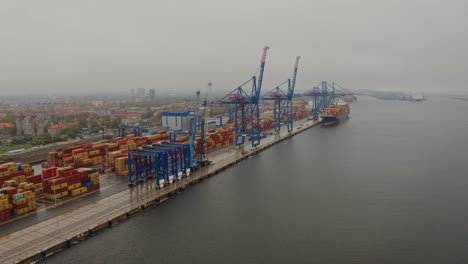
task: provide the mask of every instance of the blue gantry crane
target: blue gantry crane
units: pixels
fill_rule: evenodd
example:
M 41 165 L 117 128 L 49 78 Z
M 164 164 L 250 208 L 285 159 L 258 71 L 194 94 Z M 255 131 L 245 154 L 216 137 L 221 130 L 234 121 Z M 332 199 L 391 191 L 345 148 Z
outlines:
M 321 111 L 329 105 L 334 102 L 335 98 L 348 95 L 353 95 L 345 89 L 340 87 L 333 82 L 331 84 L 326 82 L 327 81 L 323 81 L 315 86 L 310 90 L 304 93 L 304 96 L 309 96 L 313 97 L 313 104 L 311 114 L 313 120 L 318 120 Z
M 120 125 L 118 129 L 118 137 L 125 137 L 125 135 L 129 134 L 133 134 L 137 137 L 141 136 L 141 130 L 140 126 L 130 125 Z
M 172 183 L 175 177 L 181 179 L 182 175 L 187 172 L 191 165 L 190 162 L 189 155 L 190 149 L 189 144 L 182 144 L 162 143 L 143 147 L 128 153 L 128 164 L 129 186 L 151 177 L 156 177 L 156 183 L 159 187 L 163 187 L 165 183 Z
M 311 96 L 313 99 L 313 104 L 311 112 L 312 118 L 314 120 L 318 120 L 320 113 L 324 108 L 328 106 L 331 101 L 331 97 L 333 97 L 334 91 L 333 89 L 329 90 L 329 86 L 326 81 L 322 81 L 322 82 L 315 86 L 310 90 L 304 93 L 304 96 Z
M 266 58 L 269 47 L 265 46 L 263 50 L 258 78 L 255 76 L 245 82 L 218 101 L 213 103 L 232 106 L 229 108 L 232 109 L 234 117 L 232 118 L 235 126 L 235 145 L 239 146 L 244 144 L 246 136 L 250 137 L 252 143 L 252 147 L 255 147 L 260 144 L 260 131 L 261 133 L 260 123 L 259 102 L 262 84 Z M 252 86 L 250 93 L 246 91 L 243 87 L 251 82 Z
M 281 125 L 286 124 L 287 126 L 288 132 L 292 132 L 293 128 L 293 124 L 292 115 L 293 111 L 292 106 L 292 101 L 293 99 L 296 80 L 299 61 L 301 57 L 297 56 L 296 58 L 293 75 L 292 84 L 290 78 L 280 84 L 275 88 L 266 93 L 262 98 L 264 100 L 269 100 L 274 101 L 273 115 L 275 124 L 274 129 L 275 132 L 279 132 L 281 128 Z M 285 93 L 280 87 L 285 84 L 289 85 Z

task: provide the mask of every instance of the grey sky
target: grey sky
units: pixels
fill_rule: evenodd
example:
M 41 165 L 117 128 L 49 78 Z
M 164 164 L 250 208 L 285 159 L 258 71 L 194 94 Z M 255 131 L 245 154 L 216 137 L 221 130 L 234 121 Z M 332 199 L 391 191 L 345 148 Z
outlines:
M 160 91 L 194 91 L 198 88 L 205 88 L 207 82 L 212 80 L 214 89 L 229 91 L 258 71 L 262 46 L 270 45 L 266 66 L 263 92 L 291 76 L 295 56 L 299 55 L 303 58 L 300 64 L 296 90 L 306 90 L 322 80 L 334 81 L 348 88 L 400 91 L 467 91 L 468 48 L 468 1 L 446 0 L 308 0 L 301 1 L 249 0 L 222 1 L 218 0 L 166 1 L 118 0 L 46 0 L 36 1 L 0 0 L 0 91 L 4 94 L 38 92 L 128 92 L 132 88 L 155 88 Z

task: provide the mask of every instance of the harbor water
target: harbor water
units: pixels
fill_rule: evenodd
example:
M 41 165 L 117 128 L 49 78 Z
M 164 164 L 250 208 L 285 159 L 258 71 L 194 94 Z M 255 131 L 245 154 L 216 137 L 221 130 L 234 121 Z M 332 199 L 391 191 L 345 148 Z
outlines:
M 351 118 L 338 126 L 326 128 L 316 127 L 279 144 L 169 199 L 158 206 L 152 206 L 131 218 L 43 261 L 43 263 L 468 263 L 468 102 L 443 98 L 430 98 L 426 102 L 384 101 L 361 96 L 351 107 Z

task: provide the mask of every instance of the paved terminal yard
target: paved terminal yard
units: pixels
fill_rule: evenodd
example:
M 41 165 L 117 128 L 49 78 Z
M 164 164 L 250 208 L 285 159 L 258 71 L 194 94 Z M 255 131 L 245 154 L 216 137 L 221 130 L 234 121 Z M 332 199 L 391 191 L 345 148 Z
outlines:
M 197 171 L 179 181 L 161 188 L 157 188 L 154 180 L 148 180 L 131 188 L 127 186 L 128 178 L 111 175 L 101 176 L 103 185 L 100 191 L 84 196 L 79 197 L 74 201 L 58 208 L 50 209 L 48 205 L 51 202 L 43 202 L 41 207 L 34 216 L 30 216 L 0 225 L 0 259 L 2 263 L 27 263 L 39 260 L 48 256 L 79 241 L 100 230 L 108 227 L 125 219 L 151 205 L 160 202 L 192 185 L 225 169 L 271 146 L 320 123 L 302 120 L 295 123 L 296 127 L 290 135 L 283 129 L 279 135 L 272 135 L 261 140 L 261 145 L 255 149 L 251 149 L 250 143 L 247 139 L 244 149 L 225 148 L 208 154 L 213 164 Z

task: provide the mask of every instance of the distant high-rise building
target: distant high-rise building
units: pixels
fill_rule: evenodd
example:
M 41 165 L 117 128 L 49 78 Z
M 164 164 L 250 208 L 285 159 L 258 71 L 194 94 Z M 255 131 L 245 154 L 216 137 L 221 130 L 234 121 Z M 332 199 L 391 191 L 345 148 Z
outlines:
M 155 90 L 156 89 L 153 88 L 149 89 L 149 97 L 151 101 L 154 101 L 155 99 Z
M 135 93 L 135 89 L 133 87 L 130 91 L 131 97 L 133 99 L 135 99 L 136 95 Z
M 21 115 L 17 116 L 16 120 L 17 132 L 18 135 L 24 135 L 33 136 L 40 135 L 44 134 L 45 128 L 46 124 L 47 126 L 48 121 L 47 117 L 41 114 L 29 114 L 25 115 L 21 114 Z

